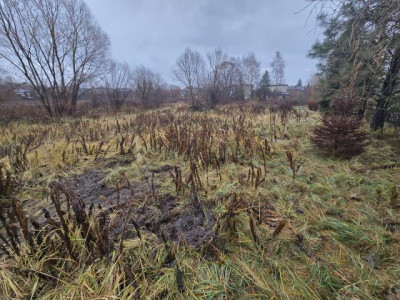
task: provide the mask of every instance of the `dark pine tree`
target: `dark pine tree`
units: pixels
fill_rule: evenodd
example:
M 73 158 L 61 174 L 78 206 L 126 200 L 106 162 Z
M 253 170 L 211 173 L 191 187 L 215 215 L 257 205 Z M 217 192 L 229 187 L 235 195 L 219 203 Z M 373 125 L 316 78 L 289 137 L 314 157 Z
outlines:
M 271 94 L 270 85 L 271 84 L 270 80 L 270 76 L 268 71 L 265 71 L 260 81 L 259 86 L 256 92 L 259 99 L 261 100 L 265 100 Z

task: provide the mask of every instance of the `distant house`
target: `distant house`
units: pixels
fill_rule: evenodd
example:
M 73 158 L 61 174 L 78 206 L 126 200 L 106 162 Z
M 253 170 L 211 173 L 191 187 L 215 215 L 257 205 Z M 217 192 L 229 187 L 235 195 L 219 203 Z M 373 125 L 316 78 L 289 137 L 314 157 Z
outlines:
M 303 102 L 305 101 L 305 87 L 301 86 L 290 86 L 286 84 L 280 84 L 276 85 L 270 85 L 269 87 L 271 94 L 272 95 L 266 98 L 279 99 L 287 99 L 292 101 Z
M 234 101 L 237 100 L 250 100 L 252 96 L 254 86 L 251 84 L 246 84 L 238 85 L 234 84 L 236 85 L 231 85 L 229 88 L 229 99 Z
M 289 86 L 286 84 L 279 84 L 277 85 L 270 85 L 269 88 L 271 92 L 274 96 L 278 97 L 278 99 L 283 99 L 289 96 Z
M 288 91 L 289 86 L 286 84 L 280 84 L 276 85 L 270 85 L 269 88 L 271 91 L 271 92 L 276 93 L 287 93 Z
M 22 84 L 15 90 L 15 94 L 21 98 L 23 99 L 30 100 L 34 100 L 36 97 L 36 95 L 32 87 L 27 84 Z
M 288 87 L 287 90 L 288 93 L 290 93 L 294 91 L 296 92 L 297 91 L 305 91 L 305 87 L 303 86 L 291 86 L 293 87 Z

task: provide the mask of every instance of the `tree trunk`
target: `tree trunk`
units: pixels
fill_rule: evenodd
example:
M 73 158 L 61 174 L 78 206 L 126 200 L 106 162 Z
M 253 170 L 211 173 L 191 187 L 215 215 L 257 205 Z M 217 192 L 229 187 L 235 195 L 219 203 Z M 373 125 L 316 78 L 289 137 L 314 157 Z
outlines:
M 366 109 L 367 105 L 367 99 L 362 99 L 360 105 L 358 112 L 358 116 L 363 117 L 365 114 Z
M 387 109 L 389 106 L 390 99 L 393 95 L 395 93 L 395 89 L 397 85 L 399 80 L 398 76 L 400 72 L 400 45 L 395 50 L 392 57 L 388 71 L 387 71 L 385 79 L 383 83 L 382 90 L 381 94 L 377 102 L 374 115 L 371 121 L 370 128 L 375 131 L 384 127 L 385 122 L 387 113 Z
M 70 97 L 70 99 L 69 114 L 71 115 L 75 114 L 78 100 L 79 92 L 79 86 L 77 86 L 73 88 L 72 93 L 69 97 Z M 68 93 L 65 92 L 65 103 L 68 103 Z
M 380 97 L 377 103 L 373 117 L 371 121 L 370 128 L 375 131 L 375 130 L 382 129 L 384 126 L 386 118 L 387 104 L 388 103 L 385 98 L 386 97 Z
M 196 100 L 194 95 L 193 88 L 190 84 L 189 86 L 189 90 L 192 103 L 192 105 L 195 109 L 198 105 L 198 104 Z

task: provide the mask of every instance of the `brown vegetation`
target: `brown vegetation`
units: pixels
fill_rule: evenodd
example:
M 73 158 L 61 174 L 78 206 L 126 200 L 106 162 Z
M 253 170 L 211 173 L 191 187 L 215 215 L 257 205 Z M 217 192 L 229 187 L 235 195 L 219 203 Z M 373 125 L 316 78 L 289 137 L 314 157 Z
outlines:
M 334 109 L 332 113 L 324 115 L 322 119 L 322 124 L 318 126 L 314 129 L 314 136 L 311 137 L 311 141 L 325 154 L 343 157 L 349 157 L 360 154 L 363 152 L 366 145 L 366 133 L 362 130 L 363 122 L 362 117 L 353 115 L 356 103 L 355 98 L 349 98 L 347 99 L 337 99 L 334 103 Z
M 8 186 L 9 177 L 16 189 L 7 190 L 0 218 L 2 252 L 1 291 L 8 297 L 30 297 L 34 295 L 43 299 L 81 295 L 94 298 L 121 295 L 122 300 L 134 297 L 207 298 L 210 288 L 215 294 L 237 299 L 249 293 L 281 297 L 282 283 L 289 295 L 296 295 L 298 290 L 312 298 L 335 295 L 354 295 L 345 287 L 345 282 L 359 275 L 366 279 L 356 294 L 368 295 L 373 285 L 369 279 L 376 276 L 377 271 L 366 274 L 359 269 L 369 267 L 358 255 L 367 256 L 371 250 L 390 257 L 397 249 L 393 241 L 397 238 L 396 223 L 387 211 L 391 209 L 397 214 L 398 195 L 384 177 L 368 177 L 349 170 L 358 166 L 356 161 L 336 161 L 332 168 L 333 160 L 322 161 L 310 150 L 306 132 L 320 115 L 285 104 L 268 107 L 257 102 L 246 105 L 217 106 L 214 111 L 191 112 L 186 105 L 179 104 L 166 108 L 113 115 L 60 120 L 49 123 L 10 123 L 2 127 L 0 159 L 3 164 L 1 187 Z M 393 273 L 393 279 L 381 278 L 378 295 L 388 290 L 398 276 Z M 351 221 L 357 214 L 362 203 L 366 212 L 361 218 L 368 226 L 364 229 Z M 364 164 L 370 172 L 389 174 L 389 181 L 397 178 L 392 169 L 375 169 Z M 318 282 L 321 272 L 329 273 L 330 288 Z M 322 261 L 330 262 L 333 258 L 344 270 L 317 264 Z M 395 260 L 382 267 L 385 272 L 390 272 Z M 303 280 L 312 280 L 314 289 L 303 284 Z M 225 269 L 230 275 L 230 281 L 220 275 Z M 365 192 L 372 183 L 374 193 Z M 296 274 L 296 281 L 284 274 Z M 375 191 L 380 190 L 378 205 Z M 380 165 L 394 165 L 389 160 Z

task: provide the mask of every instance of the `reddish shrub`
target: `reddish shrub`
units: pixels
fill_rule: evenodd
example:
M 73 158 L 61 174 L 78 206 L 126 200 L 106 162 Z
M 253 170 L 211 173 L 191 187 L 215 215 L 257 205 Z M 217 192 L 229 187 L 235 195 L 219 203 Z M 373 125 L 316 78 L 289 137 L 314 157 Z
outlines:
M 307 105 L 309 109 L 313 111 L 317 111 L 319 106 L 317 101 L 313 100 L 309 100 L 308 102 L 307 100 Z
M 349 99 L 334 100 L 334 109 L 332 115 L 325 115 L 322 120 L 322 124 L 318 126 L 314 129 L 314 134 L 311 138 L 312 143 L 315 145 L 327 155 L 332 155 L 346 158 L 363 153 L 366 143 L 366 133 L 362 130 L 363 120 L 362 118 L 352 115 L 356 104 L 356 99 L 351 98 Z

